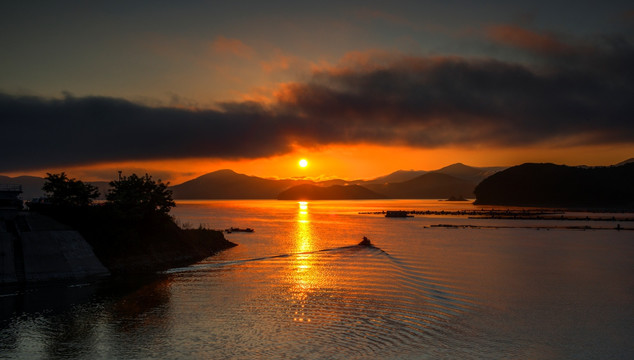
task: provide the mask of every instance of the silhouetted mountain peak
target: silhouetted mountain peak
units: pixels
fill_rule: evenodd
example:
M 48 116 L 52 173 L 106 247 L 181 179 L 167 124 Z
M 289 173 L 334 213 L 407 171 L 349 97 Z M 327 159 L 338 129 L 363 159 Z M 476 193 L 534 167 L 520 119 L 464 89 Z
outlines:
M 221 169 L 216 171 L 215 171 L 210 174 L 238 174 L 238 173 L 230 169 Z
M 222 169 L 202 175 L 194 179 L 190 180 L 184 183 L 193 182 L 195 183 L 200 182 L 215 181 L 226 182 L 237 181 L 241 179 L 245 179 L 249 177 L 243 174 L 237 173 L 235 171 L 228 169 Z
M 457 163 L 450 165 L 434 171 L 438 173 L 443 173 L 454 176 L 458 174 L 463 175 L 472 175 L 477 174 L 481 172 L 481 170 L 470 166 L 468 166 L 462 163 Z
M 497 172 L 506 168 L 502 167 L 474 167 L 466 165 L 462 163 L 456 163 L 434 171 L 436 173 L 441 173 L 472 182 L 477 183 Z
M 241 175 L 230 169 L 223 169 L 205 174 L 199 177 L 225 177 L 230 176 Z
M 614 165 L 616 166 L 620 166 L 625 165 L 630 163 L 634 163 L 634 158 L 629 158 L 631 159 L 628 159 L 624 161 L 620 162 Z
M 472 167 L 464 164 L 460 162 L 459 162 L 452 164 L 445 167 L 440 170 L 444 169 L 459 168 L 467 168 L 472 169 Z
M 413 179 L 404 182 L 401 184 L 412 184 L 424 182 L 435 181 L 444 181 L 442 180 L 451 181 L 457 180 L 461 181 L 465 180 L 458 178 L 458 177 L 443 173 L 433 171 L 435 172 L 430 172 L 419 176 Z
M 385 176 L 382 176 L 366 182 L 367 184 L 372 184 L 397 183 L 406 181 L 427 173 L 427 171 L 419 170 L 398 170 Z

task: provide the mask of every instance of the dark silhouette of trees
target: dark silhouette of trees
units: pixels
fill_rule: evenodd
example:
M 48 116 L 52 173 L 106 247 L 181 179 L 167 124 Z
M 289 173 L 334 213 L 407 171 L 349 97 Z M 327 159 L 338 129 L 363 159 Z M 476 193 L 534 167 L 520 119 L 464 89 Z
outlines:
M 70 207 L 82 207 L 91 205 L 94 199 L 98 198 L 100 194 L 97 187 L 69 177 L 63 172 L 59 174 L 54 174 L 48 173 L 42 189 L 47 193 L 47 197 L 50 204 L 55 206 Z
M 176 205 L 172 197 L 172 191 L 167 188 L 169 184 L 161 182 L 161 180 L 155 181 L 147 173 L 142 178 L 133 173 L 133 175 L 120 177 L 119 180 L 112 181 L 108 184 L 112 187 L 107 195 L 107 204 L 121 212 L 134 217 L 168 216 L 170 209 Z

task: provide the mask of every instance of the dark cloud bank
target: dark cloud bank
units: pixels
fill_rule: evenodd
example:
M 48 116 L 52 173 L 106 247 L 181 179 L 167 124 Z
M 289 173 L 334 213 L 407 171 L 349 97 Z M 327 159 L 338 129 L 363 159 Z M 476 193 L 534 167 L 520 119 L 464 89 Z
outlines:
M 572 144 L 634 143 L 634 46 L 624 39 L 610 39 L 592 47 L 558 49 L 549 55 L 540 49 L 531 65 L 489 59 L 401 57 L 381 66 L 363 65 L 326 69 L 314 73 L 309 82 L 286 85 L 273 106 L 250 102 L 221 104 L 221 110 L 197 110 L 149 107 L 121 99 L 102 97 L 66 97 L 61 100 L 0 94 L 0 117 L 3 135 L 0 144 L 0 172 L 75 165 L 109 161 L 195 157 L 252 158 L 286 153 L 294 142 L 306 146 L 340 143 L 406 144 L 421 147 L 437 147 L 451 144 L 517 146 L 547 142 Z

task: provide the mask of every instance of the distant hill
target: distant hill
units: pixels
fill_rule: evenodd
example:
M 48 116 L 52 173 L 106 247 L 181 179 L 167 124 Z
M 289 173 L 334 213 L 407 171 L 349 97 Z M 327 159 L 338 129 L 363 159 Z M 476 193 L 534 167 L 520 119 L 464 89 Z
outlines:
M 488 167 L 480 168 L 468 166 L 461 163 L 456 163 L 440 169 L 433 172 L 449 175 L 461 179 L 472 182 L 476 184 L 480 183 L 481 181 L 497 172 L 498 172 L 506 168 L 502 167 Z
M 634 158 L 629 158 L 631 159 L 628 159 L 619 163 L 614 165 L 615 166 L 619 166 L 631 163 L 634 163 Z
M 471 181 L 464 180 L 453 176 L 436 172 L 430 172 L 407 181 L 398 183 L 378 184 L 369 184 L 365 185 L 368 189 L 384 195 L 388 198 L 403 199 L 448 198 L 452 196 L 459 196 L 472 197 L 476 183 Z
M 527 163 L 519 166 L 515 166 L 495 174 L 481 182 L 475 189 L 476 204 L 531 206 L 577 207 L 592 208 L 634 208 L 634 163 L 627 163 L 621 166 L 599 167 L 572 167 L 563 165 Z
M 371 180 L 358 183 L 360 185 L 375 184 L 398 183 L 408 181 L 428 173 L 442 173 L 460 179 L 475 183 L 477 183 L 497 172 L 506 168 L 504 167 L 473 167 L 465 165 L 461 163 L 456 163 L 437 170 L 430 171 L 418 170 L 399 170 L 388 175 Z
M 421 170 L 398 170 L 388 175 L 379 177 L 374 179 L 363 182 L 365 184 L 376 184 L 395 183 L 407 181 L 427 173 L 427 171 Z
M 292 186 L 309 182 L 300 180 L 274 180 L 240 174 L 233 171 L 225 169 L 206 174 L 192 180 L 170 187 L 173 192 L 174 199 L 273 199 L 277 198 L 278 194 Z
M 326 187 L 309 184 L 305 184 L 292 187 L 280 193 L 277 198 L 280 200 L 332 200 L 355 199 L 381 199 L 386 197 L 359 185 L 349 185 L 345 186 L 341 185 L 335 185 Z

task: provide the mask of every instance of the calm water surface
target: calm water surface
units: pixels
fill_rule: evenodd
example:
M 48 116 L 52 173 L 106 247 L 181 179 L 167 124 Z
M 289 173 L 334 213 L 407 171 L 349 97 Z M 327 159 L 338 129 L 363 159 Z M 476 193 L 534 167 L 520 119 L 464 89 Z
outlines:
M 478 220 L 465 217 L 422 216 L 392 220 L 379 215 L 359 215 L 361 211 L 399 209 L 410 210 L 473 209 L 471 204 L 430 201 L 322 201 L 303 203 L 287 201 L 181 201 L 172 212 L 182 224 L 223 229 L 233 226 L 255 228 L 255 233 L 232 233 L 225 236 L 240 245 L 187 268 L 175 269 L 151 279 L 127 279 L 126 283 L 70 284 L 3 290 L 0 294 L 0 358 L 95 358 L 342 359 L 509 358 L 532 359 L 634 359 L 634 231 L 503 228 L 432 228 L 433 224 L 527 226 L 582 226 L 588 223 L 523 220 Z M 376 248 L 354 247 L 364 235 L 372 240 Z M 614 223 L 591 222 L 591 226 L 615 227 Z

